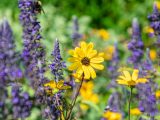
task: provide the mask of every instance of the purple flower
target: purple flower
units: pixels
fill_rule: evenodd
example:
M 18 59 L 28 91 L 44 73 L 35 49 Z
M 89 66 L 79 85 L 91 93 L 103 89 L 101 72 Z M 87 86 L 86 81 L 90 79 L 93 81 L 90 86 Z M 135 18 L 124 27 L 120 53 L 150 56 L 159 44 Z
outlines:
M 152 117 L 156 115 L 158 111 L 157 107 L 155 94 L 154 94 L 150 83 L 145 83 L 147 84 L 141 84 L 137 86 L 138 88 L 138 95 L 140 100 L 139 101 L 139 108 L 141 111 L 142 112 L 143 112 Z
M 12 93 L 11 91 L 12 99 L 12 106 L 13 104 L 12 108 L 13 116 L 15 119 L 21 118 L 25 118 L 29 116 L 31 111 L 32 103 L 29 99 L 29 96 L 27 92 L 23 92 L 23 94 L 20 87 L 18 84 L 13 84 L 12 87 Z
M 73 45 L 76 46 L 78 45 L 79 41 L 82 37 L 82 34 L 79 33 L 79 28 L 78 21 L 77 17 L 74 17 L 73 20 L 73 31 L 71 37 L 71 38 L 73 41 Z
M 133 64 L 136 69 L 138 66 L 141 62 L 143 55 L 143 49 L 144 47 L 143 42 L 141 38 L 141 34 L 139 25 L 137 19 L 134 19 L 132 23 L 132 38 L 131 40 L 128 44 L 128 48 L 131 52 L 133 54 L 129 57 L 128 61 Z
M 52 63 L 53 64 L 49 64 L 51 65 L 49 66 L 55 78 L 55 81 L 59 81 L 59 80 L 63 79 L 63 70 L 66 66 L 65 67 L 65 62 L 62 61 L 62 58 L 60 52 L 59 43 L 57 39 L 54 44 L 54 51 L 52 53 L 52 57 L 53 55 L 54 59 Z
M 117 85 L 116 81 L 115 81 L 117 78 L 118 74 L 117 69 L 118 71 L 119 59 L 119 52 L 117 47 L 117 43 L 115 43 L 114 47 L 115 45 L 115 51 L 113 55 L 112 59 L 109 64 L 108 69 L 109 74 L 111 79 L 111 81 L 107 88 L 114 87 Z
M 0 78 L 1 82 L 2 80 L 6 82 L 13 81 L 22 77 L 22 71 L 20 69 L 18 64 L 20 59 L 20 55 L 19 53 L 15 51 L 15 43 L 12 31 L 10 26 L 8 22 L 8 21 L 5 20 L 1 25 L 0 28 Z
M 27 77 L 30 81 L 30 83 L 35 90 L 38 87 L 41 74 L 45 72 L 45 64 L 44 59 L 45 55 L 44 46 L 43 47 L 40 41 L 42 37 L 40 33 L 40 27 L 41 29 L 40 23 L 37 19 L 37 12 L 34 10 L 35 6 L 35 1 L 31 0 L 19 0 L 19 8 L 21 12 L 21 13 L 19 17 L 21 23 L 23 27 L 23 38 L 24 42 L 23 43 L 24 47 L 23 50 L 22 57 L 24 61 L 25 68 L 25 72 Z M 41 63 L 41 70 L 38 63 Z
M 150 25 L 154 30 L 155 35 L 159 35 L 160 33 L 160 13 L 159 12 L 156 4 L 154 4 L 153 9 L 153 10 L 152 14 L 148 16 L 148 20 L 150 21 Z

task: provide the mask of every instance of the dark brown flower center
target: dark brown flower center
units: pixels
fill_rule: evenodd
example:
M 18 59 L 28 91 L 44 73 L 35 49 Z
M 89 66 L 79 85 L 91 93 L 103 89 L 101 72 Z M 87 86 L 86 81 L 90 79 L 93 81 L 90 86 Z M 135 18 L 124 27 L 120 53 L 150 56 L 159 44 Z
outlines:
M 87 66 L 91 63 L 90 62 L 89 58 L 85 57 L 84 57 L 81 61 L 82 64 Z

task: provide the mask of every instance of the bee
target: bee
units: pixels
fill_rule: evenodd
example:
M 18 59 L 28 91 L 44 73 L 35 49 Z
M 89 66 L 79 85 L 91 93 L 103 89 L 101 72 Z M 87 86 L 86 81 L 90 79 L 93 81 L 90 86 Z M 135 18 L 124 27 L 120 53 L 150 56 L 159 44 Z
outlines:
M 42 12 L 45 14 L 44 9 L 43 9 L 41 1 L 37 0 L 38 1 L 34 1 L 33 4 L 32 8 L 34 12 L 34 13 L 38 14 Z

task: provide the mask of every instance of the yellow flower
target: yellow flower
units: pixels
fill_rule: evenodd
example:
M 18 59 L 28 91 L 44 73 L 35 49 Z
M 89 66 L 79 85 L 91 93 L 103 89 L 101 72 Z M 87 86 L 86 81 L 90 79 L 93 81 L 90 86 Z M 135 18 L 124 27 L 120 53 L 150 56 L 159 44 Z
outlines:
M 108 31 L 104 29 L 100 29 L 99 31 L 98 29 L 98 37 L 99 35 L 102 39 L 103 40 L 108 40 L 110 36 Z
M 81 77 L 83 73 L 84 74 L 84 78 L 87 79 L 94 78 L 92 79 L 96 78 L 96 73 L 94 69 L 93 68 L 100 70 L 103 70 L 104 68 L 104 66 L 99 63 L 102 63 L 104 60 L 105 59 L 101 56 L 104 54 L 100 53 L 98 54 L 96 50 L 93 49 L 94 46 L 92 42 L 91 41 L 88 45 L 86 42 L 81 42 L 80 45 L 80 47 L 76 47 L 74 50 L 70 50 L 69 53 L 72 57 L 68 59 L 68 60 L 73 63 L 69 66 L 69 70 L 76 70 L 76 74 L 80 75 Z
M 50 81 L 44 84 L 44 87 L 49 87 L 49 89 L 46 89 L 47 94 L 51 95 L 56 93 L 60 90 L 65 90 L 70 88 L 72 87 L 68 85 L 64 85 L 64 80 L 59 80 L 61 81 L 56 82 L 52 80 L 53 81 Z
M 114 112 L 107 110 L 109 111 L 106 111 L 103 115 L 103 117 L 107 119 L 108 120 L 122 120 L 122 114 L 118 112 Z
M 160 90 L 157 90 L 155 94 L 156 98 L 159 99 L 160 97 Z
M 158 9 L 160 10 L 160 1 L 156 1 L 155 3 Z
M 134 108 L 130 110 L 130 113 L 133 115 L 141 115 L 141 110 L 140 112 L 139 108 Z
M 99 102 L 99 99 L 97 94 L 93 93 L 93 89 L 94 85 L 92 81 L 88 81 L 90 82 L 83 82 L 82 86 L 80 90 L 80 95 L 82 98 L 82 103 L 81 102 L 80 106 L 82 110 L 86 110 L 90 107 L 86 104 L 84 103 L 83 102 L 88 101 L 89 101 L 96 104 Z
M 148 26 L 144 28 L 144 32 L 147 33 L 154 33 L 154 29 Z
M 157 56 L 157 54 L 155 50 L 150 50 L 150 56 L 151 60 L 155 60 Z
M 130 71 L 125 71 L 127 70 L 122 71 L 122 76 L 121 74 L 117 80 L 118 84 L 126 85 L 130 86 L 134 86 L 140 83 L 146 83 L 147 81 L 147 79 L 145 78 L 138 78 L 139 70 L 138 69 L 134 69 L 132 75 L 128 72 Z
M 115 47 L 113 46 L 107 46 L 104 51 L 104 59 L 107 60 L 111 60 L 115 51 Z

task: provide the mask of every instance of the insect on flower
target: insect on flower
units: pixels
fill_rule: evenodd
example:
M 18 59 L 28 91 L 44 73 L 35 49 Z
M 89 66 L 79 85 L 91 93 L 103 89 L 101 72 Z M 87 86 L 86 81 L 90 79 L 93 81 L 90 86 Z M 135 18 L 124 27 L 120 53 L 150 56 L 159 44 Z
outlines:
M 46 88 L 47 89 L 45 89 L 48 95 L 53 95 L 57 93 L 61 90 L 66 90 L 72 87 L 71 86 L 67 85 L 64 84 L 64 80 L 59 80 L 61 81 L 56 82 L 52 80 L 52 81 L 49 82 L 44 84 L 44 88 L 45 86 Z M 48 90 L 47 88 L 48 87 Z
M 44 9 L 43 9 L 41 1 L 37 0 L 38 1 L 34 1 L 33 4 L 32 8 L 35 13 L 37 14 L 43 12 L 45 15 Z

